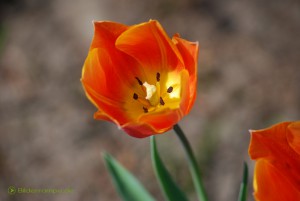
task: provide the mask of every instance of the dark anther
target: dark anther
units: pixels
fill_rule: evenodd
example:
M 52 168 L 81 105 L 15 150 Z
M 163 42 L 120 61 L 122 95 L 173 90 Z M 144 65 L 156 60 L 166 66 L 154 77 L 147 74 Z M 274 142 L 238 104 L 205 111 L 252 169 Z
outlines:
M 135 92 L 133 95 L 133 99 L 137 100 L 138 98 L 138 96 Z
M 139 84 L 139 85 L 143 85 L 142 81 L 137 77 L 135 77 Z
M 167 90 L 168 93 L 171 93 L 173 91 L 173 87 L 171 85 Z
M 162 98 L 161 96 L 160 99 L 160 104 L 162 105 L 166 104 L 165 103 Z
M 143 107 L 144 113 L 148 113 L 148 109 L 145 107 Z
M 158 82 L 160 81 L 160 73 L 157 73 L 156 76 L 157 83 Z

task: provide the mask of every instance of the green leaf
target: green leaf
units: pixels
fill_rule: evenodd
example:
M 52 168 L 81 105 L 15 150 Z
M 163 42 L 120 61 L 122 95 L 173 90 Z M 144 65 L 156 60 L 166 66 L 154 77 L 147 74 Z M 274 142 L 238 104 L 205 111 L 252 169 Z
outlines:
M 3 24 L 0 24 L 0 53 L 2 53 L 2 49 L 3 50 L 6 37 L 6 31 Z
M 138 180 L 110 155 L 106 153 L 104 153 L 104 159 L 108 170 L 113 180 L 114 185 L 117 191 L 121 197 L 124 201 L 154 201 L 155 199 L 149 194 Z
M 160 186 L 163 192 L 166 199 L 166 200 L 171 201 L 188 201 L 188 200 L 185 195 L 173 180 L 168 171 L 162 162 L 159 155 L 157 151 L 156 141 L 154 136 L 152 136 L 151 139 L 151 149 L 152 163 L 155 170 L 156 176 L 159 181 Z
M 248 168 L 247 163 L 244 163 L 243 178 L 243 180 L 241 184 L 240 189 L 238 200 L 239 201 L 246 201 L 247 197 L 247 192 L 248 176 Z

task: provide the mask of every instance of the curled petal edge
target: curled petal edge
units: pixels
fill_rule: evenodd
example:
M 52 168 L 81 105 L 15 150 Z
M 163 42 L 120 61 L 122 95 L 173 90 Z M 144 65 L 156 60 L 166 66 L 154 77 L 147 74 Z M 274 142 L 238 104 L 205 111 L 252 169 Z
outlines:
M 299 121 L 291 123 L 288 127 L 287 138 L 287 140 L 291 148 L 299 155 L 300 155 L 300 121 Z
M 161 134 L 173 128 L 174 125 L 181 119 L 183 115 L 179 108 L 175 110 L 164 110 L 160 112 L 155 114 L 147 115 L 141 117 L 138 122 L 129 122 L 121 126 L 122 129 L 130 135 L 134 137 L 141 138 L 148 137 L 152 135 Z

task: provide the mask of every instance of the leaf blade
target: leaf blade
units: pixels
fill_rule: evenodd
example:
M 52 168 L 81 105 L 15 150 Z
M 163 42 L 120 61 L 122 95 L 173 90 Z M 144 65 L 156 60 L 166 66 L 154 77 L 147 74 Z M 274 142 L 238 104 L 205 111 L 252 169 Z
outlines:
M 243 178 L 242 182 L 240 186 L 239 197 L 238 196 L 238 201 L 246 201 L 247 197 L 247 193 L 248 177 L 248 167 L 246 162 L 244 162 Z
M 185 195 L 182 191 L 173 180 L 170 174 L 164 165 L 158 153 L 156 144 L 154 136 L 151 136 L 151 150 L 152 164 L 154 168 L 156 176 L 159 182 L 161 188 L 166 199 L 166 200 L 171 201 L 188 201 L 187 197 Z
M 106 166 L 112 178 L 115 187 L 117 191 L 121 198 L 125 201 L 155 201 L 155 199 L 149 194 L 138 180 L 128 171 L 118 162 L 110 155 L 106 153 L 105 152 L 103 157 L 105 161 Z

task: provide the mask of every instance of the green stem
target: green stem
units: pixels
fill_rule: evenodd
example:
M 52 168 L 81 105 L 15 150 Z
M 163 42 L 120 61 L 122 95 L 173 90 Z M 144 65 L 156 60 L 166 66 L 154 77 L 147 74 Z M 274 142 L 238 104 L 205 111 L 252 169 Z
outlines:
M 196 190 L 198 197 L 200 201 L 208 201 L 207 196 L 205 192 L 204 186 L 202 181 L 201 176 L 197 162 L 194 155 L 191 147 L 184 133 L 177 123 L 173 128 L 175 132 L 180 140 L 184 148 L 188 161 L 189 167 L 192 177 Z

